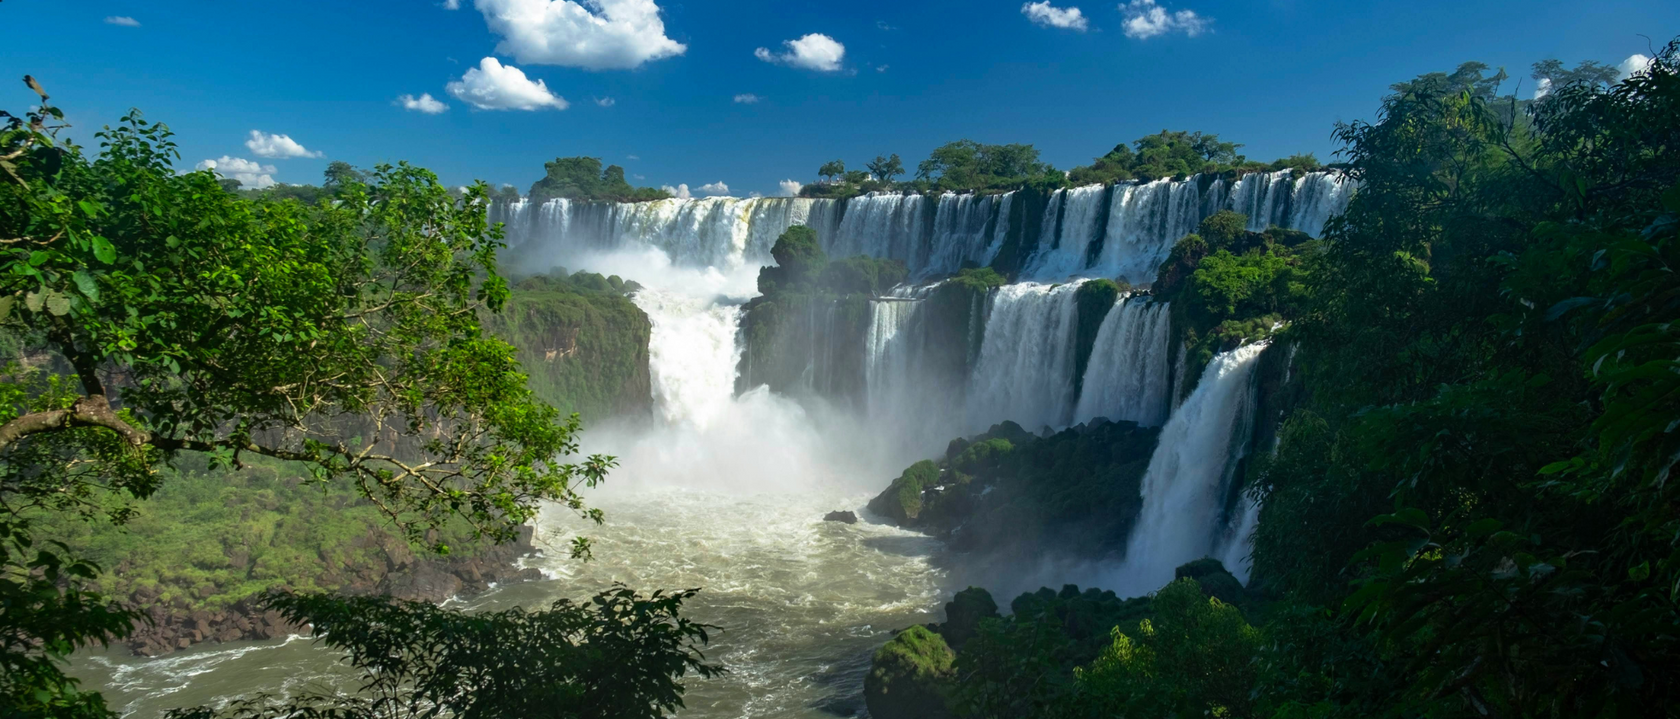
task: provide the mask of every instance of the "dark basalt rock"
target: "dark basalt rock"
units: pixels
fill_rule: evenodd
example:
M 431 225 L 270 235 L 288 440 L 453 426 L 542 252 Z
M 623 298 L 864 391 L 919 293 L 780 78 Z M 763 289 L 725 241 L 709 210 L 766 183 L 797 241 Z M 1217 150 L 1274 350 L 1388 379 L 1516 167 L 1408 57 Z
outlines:
M 830 512 L 824 516 L 823 520 L 831 522 L 839 522 L 847 524 L 853 524 L 857 523 L 858 519 L 855 513 L 851 511 L 842 511 L 839 510 Z

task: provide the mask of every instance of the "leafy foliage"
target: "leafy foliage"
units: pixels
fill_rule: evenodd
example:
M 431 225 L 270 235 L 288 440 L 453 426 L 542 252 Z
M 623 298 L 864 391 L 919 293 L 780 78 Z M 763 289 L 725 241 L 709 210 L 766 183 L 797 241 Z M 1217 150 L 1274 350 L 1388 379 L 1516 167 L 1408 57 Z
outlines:
M 176 719 L 257 719 L 263 717 L 548 717 L 570 719 L 662 718 L 683 706 L 680 678 L 691 673 L 705 678 L 723 673 L 720 666 L 707 663 L 698 647 L 708 642 L 710 627 L 680 617 L 681 606 L 696 590 L 645 596 L 618 585 L 580 604 L 563 598 L 544 611 L 528 612 L 519 608 L 493 613 L 463 614 L 422 602 L 403 602 L 380 597 L 274 594 L 266 602 L 295 624 L 311 624 L 323 644 L 346 653 L 348 662 L 364 675 L 360 692 L 348 697 L 330 693 L 313 693 L 289 700 L 261 697 L 238 701 L 223 709 L 204 707 L 170 713 Z
M 626 181 L 622 166 L 612 165 L 603 168 L 600 158 L 580 157 L 559 158 L 544 164 L 545 176 L 534 183 L 528 194 L 531 201 L 539 204 L 553 198 L 629 202 L 669 199 L 669 193 L 656 188 L 635 188 Z

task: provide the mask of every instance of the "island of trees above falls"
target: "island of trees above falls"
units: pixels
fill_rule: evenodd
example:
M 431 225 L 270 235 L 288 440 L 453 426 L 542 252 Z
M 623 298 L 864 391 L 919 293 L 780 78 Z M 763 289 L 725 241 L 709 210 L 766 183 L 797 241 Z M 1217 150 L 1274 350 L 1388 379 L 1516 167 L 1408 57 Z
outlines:
M 1620 79 L 1611 67 L 1535 65 L 1552 89 L 1538 100 L 1516 99 L 1505 74 L 1476 63 L 1395 84 L 1371 120 L 1338 124 L 1339 161 L 1326 167 L 1309 155 L 1256 164 L 1215 135 L 1168 131 L 1123 144 L 1069 173 L 1044 165 L 1031 145 L 945 144 L 909 172 L 897 155 L 823 165 L 801 201 L 857 201 L 875 194 L 1005 196 L 974 234 L 995 246 L 942 264 L 910 247 L 874 252 L 835 242 L 818 223 L 787 223 L 765 240 L 756 296 L 741 306 L 739 385 L 861 408 L 870 402 L 869 350 L 880 313 L 915 302 L 894 327 L 916 342 L 919 391 L 957 401 L 983 364 L 987 313 L 1039 271 L 1072 270 L 1039 291 L 1064 303 L 1067 387 L 1040 417 L 953 428 L 946 450 L 882 479 L 862 518 L 936 536 L 946 548 L 1011 566 L 1047 553 L 1098 563 L 1154 561 L 1152 592 L 1127 598 L 1106 587 L 1053 586 L 1003 598 L 975 586 L 954 594 L 940 622 L 906 627 L 875 652 L 862 685 L 871 717 L 1665 717 L 1680 707 L 1680 505 L 1670 473 L 1680 458 L 1680 278 L 1680 44 L 1668 44 L 1645 71 Z M 135 112 L 97 134 L 97 149 L 68 142 L 61 107 L 30 77 L 27 113 L 0 117 L 0 343 L 6 354 L 0 422 L 0 717 L 116 717 L 101 694 L 64 674 L 74 652 L 117 642 L 143 654 L 310 631 L 365 677 L 361 692 L 272 696 L 177 710 L 178 717 L 660 717 L 679 712 L 687 681 L 725 671 L 686 604 L 705 588 L 607 587 L 591 599 L 477 615 L 437 605 L 448 597 L 534 577 L 512 561 L 532 549 L 530 523 L 544 505 L 603 521 L 582 492 L 612 478 L 615 458 L 579 453 L 584 424 L 651 414 L 650 317 L 636 305 L 637 279 L 558 268 L 519 275 L 498 212 L 512 204 L 682 202 L 590 157 L 557 158 L 523 197 L 512 187 L 447 188 L 421 167 L 331 165 L 322 185 L 246 190 L 209 172 L 181 172 L 171 131 Z M 1072 193 L 1194 181 L 1197 198 L 1261 173 L 1296 179 L 1325 171 L 1357 188 L 1339 213 L 1307 231 L 1226 203 L 1198 208 L 1143 269 L 1103 260 L 1112 244 L 1063 245 Z M 1148 539 L 1154 478 L 1192 408 L 1214 405 L 1226 391 L 1243 410 L 1202 501 L 1223 527 L 1252 512 L 1251 539 L 1176 559 Z M 1160 339 L 1148 389 L 1108 395 L 1109 341 L 1122 330 Z M 585 531 L 569 549 L 582 562 L 592 550 Z

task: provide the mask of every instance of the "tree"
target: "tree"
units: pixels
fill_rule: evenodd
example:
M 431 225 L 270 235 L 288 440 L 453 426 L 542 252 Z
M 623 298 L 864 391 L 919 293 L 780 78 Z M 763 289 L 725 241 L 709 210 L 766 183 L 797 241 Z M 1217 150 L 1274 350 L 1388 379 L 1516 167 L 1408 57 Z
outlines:
M 343 161 L 334 161 L 330 162 L 324 173 L 323 188 L 331 192 L 336 192 L 354 184 L 366 183 L 368 174 Z
M 544 611 L 511 610 L 473 615 L 445 610 L 429 603 L 396 601 L 383 597 L 270 595 L 266 601 L 294 624 L 311 624 L 326 645 L 347 653 L 349 663 L 363 672 L 362 690 L 354 696 L 322 691 L 284 700 L 264 696 L 240 701 L 220 710 L 204 707 L 170 713 L 174 719 L 258 719 L 281 716 L 434 717 L 440 709 L 448 716 L 577 719 L 656 719 L 683 706 L 680 678 L 690 673 L 709 678 L 724 672 L 694 647 L 708 641 L 710 627 L 680 617 L 681 605 L 698 590 L 643 596 L 620 585 L 580 604 L 563 598 Z
M 867 163 L 867 168 L 876 178 L 885 182 L 892 182 L 893 178 L 904 173 L 904 169 L 900 158 L 896 153 L 888 157 L 877 156 L 873 161 Z
M 1049 166 L 1039 161 L 1039 153 L 1033 146 L 1024 144 L 988 145 L 965 139 L 943 145 L 930 153 L 930 157 L 918 164 L 917 179 L 935 181 L 942 190 L 972 190 L 990 188 L 1017 187 L 1044 174 Z
M 218 183 L 224 191 L 231 193 L 236 192 L 241 188 L 242 184 L 240 180 L 233 178 L 220 178 Z
M 818 171 L 819 177 L 828 180 L 842 176 L 846 172 L 844 160 L 835 160 L 823 164 Z
M 545 176 L 532 185 L 528 194 L 531 201 L 539 204 L 555 198 L 624 202 L 666 199 L 670 194 L 655 188 L 635 188 L 626 181 L 623 168 L 616 165 L 604 166 L 599 158 L 579 157 L 558 158 L 545 164 Z
M 855 185 L 861 184 L 869 180 L 870 176 L 867 172 L 860 170 L 853 170 L 845 172 L 841 178 L 847 183 Z
M 44 512 L 100 517 L 109 501 L 128 501 L 105 517 L 120 522 L 157 488 L 157 468 L 184 453 L 206 454 L 215 465 L 239 468 L 245 456 L 258 455 L 304 464 L 317 482 L 351 482 L 416 543 L 447 522 L 463 522 L 475 537 L 506 541 L 549 500 L 600 520 L 576 492 L 602 480 L 614 461 L 598 455 L 572 464 L 579 424 L 533 398 L 508 345 L 482 331 L 478 312 L 499 310 L 509 292 L 494 268 L 500 230 L 485 223 L 486 186 L 476 183 L 458 203 L 430 172 L 404 164 L 374 168 L 365 183 L 341 173 L 337 202 L 308 208 L 295 202 L 255 202 L 224 192 L 211 172 L 176 173 L 171 163 L 178 157 L 168 129 L 133 113 L 97 134 L 104 149 L 94 158 L 58 138 L 60 112 L 41 92 L 41 108 L 0 129 L 0 241 L 0 328 L 48 361 L 8 369 L 0 384 L 0 606 L 8 607 L 0 642 L 0 699 L 23 712 L 104 716 L 103 704 L 58 672 L 55 662 L 75 647 L 123 636 L 134 615 L 84 589 L 83 581 L 98 571 L 60 546 L 34 541 L 31 525 Z

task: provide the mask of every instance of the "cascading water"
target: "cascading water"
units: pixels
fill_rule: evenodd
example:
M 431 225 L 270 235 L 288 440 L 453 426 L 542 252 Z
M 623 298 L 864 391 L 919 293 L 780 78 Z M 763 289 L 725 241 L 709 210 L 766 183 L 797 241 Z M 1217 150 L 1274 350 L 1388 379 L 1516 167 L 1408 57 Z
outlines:
M 1145 426 L 1159 426 L 1168 415 L 1170 315 L 1166 304 L 1154 302 L 1149 296 L 1121 298 L 1105 317 L 1096 338 L 1073 419 L 1077 424 L 1098 417 L 1133 421 Z
M 1247 451 L 1247 439 L 1254 412 L 1254 375 L 1265 343 L 1243 346 L 1213 358 L 1193 393 L 1168 419 L 1142 483 L 1143 509 L 1128 544 L 1126 558 L 1114 583 L 1116 591 L 1134 596 L 1150 592 L 1173 580 L 1175 567 L 1206 556 L 1227 554 L 1223 539 L 1231 535 L 1223 521 L 1224 503 L 1235 464 Z
M 703 429 L 724 412 L 733 399 L 735 374 L 741 352 L 736 340 L 740 311 L 738 306 L 724 305 L 659 289 L 649 288 L 637 292 L 633 300 L 648 316 L 652 324 L 649 346 L 649 366 L 653 387 L 655 409 L 668 424 L 688 424 Z
M 1141 285 L 1152 283 L 1157 269 L 1177 240 L 1192 232 L 1203 217 L 1199 177 L 1180 182 L 1163 180 L 1142 184 L 1126 184 L 1115 189 L 1102 252 L 1096 266 L 1101 275 L 1121 278 L 1130 283 Z
M 1026 283 L 1002 286 L 991 297 L 979 359 L 970 382 L 967 412 L 969 431 L 982 431 L 997 422 L 1011 419 L 1032 432 L 1046 426 L 1057 428 L 1067 426 L 1073 403 L 1074 337 L 1077 321 L 1076 291 L 1080 282 L 1057 285 Z
M 1101 184 L 1056 191 L 1044 216 L 1039 250 L 1023 271 L 1024 276 L 1047 280 L 1060 279 L 1079 275 L 1087 265 L 1089 248 L 1102 230 L 1103 209 L 1102 200 L 1107 194 L 1107 188 Z

